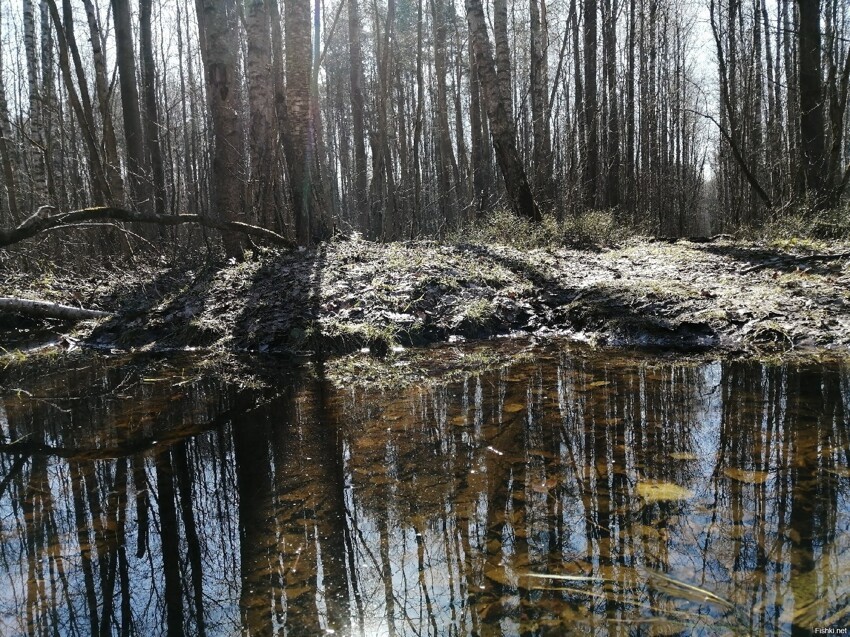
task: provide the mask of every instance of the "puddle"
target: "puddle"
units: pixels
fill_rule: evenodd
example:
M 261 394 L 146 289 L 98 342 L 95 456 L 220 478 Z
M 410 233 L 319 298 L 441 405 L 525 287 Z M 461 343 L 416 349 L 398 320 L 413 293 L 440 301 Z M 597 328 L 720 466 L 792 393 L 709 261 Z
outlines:
M 73 367 L 29 376 L 12 367 L 0 372 L 0 634 L 366 635 L 785 635 L 850 625 L 850 368 L 846 365 L 766 365 L 744 362 L 678 363 L 668 357 L 552 345 L 511 366 L 430 387 L 391 392 L 333 387 L 318 375 L 262 364 L 263 389 L 224 380 L 197 355 L 145 359 L 94 358 Z

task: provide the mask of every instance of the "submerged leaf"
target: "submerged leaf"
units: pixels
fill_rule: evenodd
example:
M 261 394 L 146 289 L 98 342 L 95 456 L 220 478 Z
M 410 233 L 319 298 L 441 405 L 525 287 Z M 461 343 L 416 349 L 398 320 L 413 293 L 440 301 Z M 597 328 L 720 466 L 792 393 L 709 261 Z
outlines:
M 751 471 L 734 468 L 727 468 L 723 470 L 723 474 L 727 477 L 737 481 L 749 484 L 764 484 L 769 477 L 769 473 L 765 471 Z
M 523 411 L 527 408 L 527 404 L 520 402 L 512 402 L 510 403 L 505 403 L 503 409 L 503 413 L 517 413 Z
M 670 458 L 674 460 L 685 461 L 694 461 L 699 460 L 699 456 L 695 454 L 686 452 L 675 452 L 670 454 Z
M 684 500 L 691 498 L 694 494 L 688 489 L 672 483 L 650 480 L 638 483 L 636 491 L 638 496 L 649 502 Z

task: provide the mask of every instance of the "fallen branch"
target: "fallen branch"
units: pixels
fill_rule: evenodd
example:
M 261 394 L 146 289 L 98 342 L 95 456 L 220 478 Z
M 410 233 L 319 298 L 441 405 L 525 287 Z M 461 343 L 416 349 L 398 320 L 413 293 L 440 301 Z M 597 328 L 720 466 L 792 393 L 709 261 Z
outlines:
M 170 226 L 192 223 L 223 232 L 234 232 L 265 239 L 270 242 L 290 248 L 296 247 L 293 242 L 277 233 L 261 227 L 234 221 L 220 221 L 196 214 L 176 215 L 161 215 L 137 212 L 121 208 L 107 207 L 95 207 L 50 215 L 43 218 L 31 218 L 16 228 L 12 229 L 0 229 L 0 248 L 10 246 L 57 227 L 73 227 L 77 225 L 81 227 L 88 227 L 85 222 L 109 220 Z
M 11 313 L 41 318 L 53 318 L 67 320 L 79 320 L 93 318 L 100 318 L 112 316 L 112 313 L 99 310 L 86 309 L 44 301 L 9 297 L 0 297 L 0 313 Z
M 846 259 L 850 258 L 850 252 L 842 252 L 844 253 L 822 254 L 818 254 L 799 256 L 786 256 L 773 259 L 739 270 L 740 275 L 781 264 L 793 265 L 819 261 L 830 261 Z

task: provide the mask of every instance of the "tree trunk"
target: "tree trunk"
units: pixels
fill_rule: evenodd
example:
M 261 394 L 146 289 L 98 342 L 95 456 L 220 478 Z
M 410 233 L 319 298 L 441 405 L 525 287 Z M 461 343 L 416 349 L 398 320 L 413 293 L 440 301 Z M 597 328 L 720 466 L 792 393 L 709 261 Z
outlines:
M 73 61 L 79 95 L 79 100 L 72 81 L 67 89 L 71 103 L 78 101 L 81 108 L 78 112 L 80 124 L 85 136 L 91 145 L 89 153 L 93 155 L 91 170 L 95 172 L 93 188 L 96 197 L 110 199 L 111 195 L 97 140 L 97 129 L 86 74 L 76 41 L 74 29 L 74 19 L 70 0 L 63 0 L 62 22 L 59 18 L 54 2 L 43 2 L 41 7 L 49 7 L 49 12 L 53 14 L 54 24 L 60 46 L 59 60 L 63 78 L 70 78 L 70 69 L 65 69 L 70 63 L 68 57 L 69 53 Z M 50 192 L 54 191 L 51 165 L 53 161 L 48 161 L 48 185 Z M 49 91 L 46 85 L 43 93 L 47 104 L 52 100 L 46 97 L 52 92 L 53 79 L 51 74 Z M 48 141 L 46 146 L 49 158 L 55 156 Z M 51 135 L 49 121 L 45 130 L 49 139 Z M 43 59 L 49 56 L 43 50 Z
M 753 85 L 751 103 L 748 109 L 749 120 L 748 126 L 750 142 L 748 156 L 749 165 L 754 174 L 760 178 L 762 174 L 763 158 L 763 99 L 765 70 L 763 66 L 761 21 L 759 18 L 761 13 L 760 0 L 753 0 L 753 20 L 752 24 L 753 44 L 752 70 L 751 75 Z M 749 219 L 750 224 L 758 223 L 759 219 L 758 207 L 759 203 L 751 189 L 749 207 L 750 212 Z
M 551 206 L 554 194 L 552 184 L 551 146 L 549 125 L 548 92 L 549 83 L 548 74 L 548 29 L 545 0 L 530 0 L 530 42 L 531 72 L 530 83 L 533 137 L 534 141 L 533 154 L 534 177 L 536 194 Z
M 604 16 L 603 32 L 604 54 L 607 83 L 608 116 L 607 127 L 607 151 L 606 164 L 608 168 L 606 190 L 606 206 L 612 208 L 618 207 L 620 202 L 620 174 L 621 166 L 620 129 L 617 88 L 616 49 L 617 45 L 616 34 L 616 20 L 619 8 L 617 0 L 603 0 Z
M 648 18 L 647 62 L 646 77 L 647 90 L 646 95 L 646 109 L 641 111 L 641 120 L 645 116 L 648 121 L 646 131 L 646 154 L 644 158 L 647 162 L 641 166 L 648 178 L 646 182 L 648 186 L 647 209 L 650 215 L 655 214 L 653 225 L 656 232 L 660 232 L 658 221 L 658 216 L 660 212 L 661 194 L 659 190 L 660 164 L 660 146 L 658 138 L 659 128 L 658 122 L 659 102 L 657 91 L 658 83 L 657 67 L 658 47 L 657 35 L 658 31 L 658 18 L 659 0 L 650 0 Z
M 245 64 L 246 69 L 250 118 L 248 141 L 249 146 L 250 174 L 248 202 L 253 212 L 252 218 L 265 227 L 275 227 L 274 200 L 276 177 L 276 166 L 274 148 L 277 138 L 277 129 L 274 111 L 274 83 L 269 81 L 269 73 L 272 67 L 271 44 L 271 24 L 265 0 L 247 0 L 245 10 L 245 27 L 247 35 L 247 54 Z
M 483 129 L 480 86 L 474 58 L 473 38 L 470 34 L 468 44 L 470 99 L 471 159 L 472 180 L 474 193 L 475 213 L 478 218 L 485 212 L 488 201 L 488 195 L 487 191 L 489 183 L 489 158 L 486 150 L 488 141 L 483 134 Z
M 382 43 L 378 51 L 378 59 L 377 132 L 373 135 L 374 143 L 374 153 L 376 161 L 375 200 L 381 204 L 380 225 L 375 228 L 376 235 L 385 240 L 391 240 L 395 238 L 396 217 L 397 213 L 395 199 L 395 181 L 392 161 L 393 159 L 389 144 L 390 85 L 392 58 L 391 52 L 394 40 L 395 16 L 395 0 L 388 0 L 387 5 L 386 26 Z
M 799 70 L 797 64 L 797 51 L 795 34 L 797 27 L 794 8 L 797 4 L 792 0 L 781 0 L 782 7 L 783 53 L 787 82 L 786 101 L 786 124 L 788 171 L 788 176 L 791 186 L 790 193 L 801 194 L 805 187 L 804 178 L 801 171 L 800 114 L 799 83 Z
M 802 142 L 801 159 L 807 194 L 815 209 L 821 209 L 824 204 L 824 172 L 826 167 L 825 152 L 824 102 L 821 61 L 820 0 L 798 0 L 799 16 L 798 44 L 799 58 L 799 81 L 800 129 Z
M 829 137 L 828 149 L 825 150 L 826 171 L 824 183 L 824 206 L 829 209 L 838 205 L 844 186 L 841 168 L 842 160 L 842 153 L 845 131 L 845 117 L 850 85 L 850 49 L 846 50 L 843 64 L 840 63 L 841 46 L 837 45 L 838 36 L 835 26 L 827 32 L 829 36 L 825 57 L 829 62 L 826 91 L 829 117 L 828 123 Z M 832 23 L 839 18 L 835 15 L 836 5 L 830 4 L 828 14 Z
M 1 218 L 0 222 L 10 225 L 19 221 L 18 198 L 12 152 L 9 142 L 13 139 L 3 76 L 4 67 L 1 49 L 0 52 L 0 159 L 2 163 L 3 175 L 9 214 L 7 218 Z M 2 41 L 2 15 L 0 15 L 0 41 Z
M 779 67 L 774 64 L 766 3 L 761 2 L 761 15 L 764 31 L 765 55 L 764 59 L 766 71 L 768 105 L 767 110 L 767 167 L 769 174 L 769 183 L 771 198 L 777 200 L 780 193 L 781 174 L 779 169 L 782 152 L 779 126 L 781 122 L 781 116 L 779 110 L 781 103 L 777 92 Z
M 241 221 L 245 219 L 242 194 L 245 173 L 242 124 L 239 115 L 241 105 L 239 92 L 241 82 L 238 55 L 239 48 L 236 33 L 237 9 L 233 0 L 203 0 L 203 12 L 198 14 L 199 29 L 203 34 L 205 71 L 208 107 L 212 122 L 213 136 L 213 152 L 212 169 L 214 218 L 224 221 Z M 231 257 L 241 259 L 244 248 L 240 236 L 224 233 L 225 252 Z
M 354 147 L 354 201 L 355 213 L 361 232 L 368 232 L 369 224 L 369 215 L 367 162 L 365 142 L 365 112 L 363 92 L 363 71 L 361 45 L 361 29 L 359 13 L 358 0 L 348 0 L 348 10 L 350 73 L 352 128 Z
M 463 48 L 460 34 L 456 28 L 455 32 L 454 45 L 455 52 L 454 59 L 454 88 L 453 92 L 455 121 L 455 142 L 457 151 L 456 160 L 453 164 L 453 178 L 456 185 L 455 194 L 455 200 L 458 207 L 458 218 L 464 223 L 469 210 L 468 205 L 471 198 L 469 169 L 464 120 L 464 111 L 462 102 Z M 453 1 L 449 12 L 454 17 L 455 8 Z
M 48 201 L 57 202 L 56 179 L 57 173 L 61 173 L 58 157 L 61 151 L 62 145 L 61 139 L 56 139 L 54 132 L 54 124 L 55 114 L 61 113 L 57 102 L 55 76 L 54 42 L 52 35 L 50 12 L 46 0 L 40 1 L 41 55 L 41 123 L 43 134 L 43 146 L 45 173 Z
M 588 196 L 586 189 L 584 162 L 586 162 L 587 130 L 586 111 L 584 107 L 584 84 L 582 70 L 581 52 L 579 42 L 580 32 L 578 22 L 578 13 L 577 0 L 571 0 L 570 9 L 570 18 L 573 52 L 573 68 L 575 88 L 575 111 L 577 120 L 576 124 L 578 141 L 577 145 L 581 159 L 581 176 L 578 180 L 579 184 L 578 190 L 581 196 L 582 205 Z M 574 147 L 571 151 L 576 152 Z M 575 166 L 577 171 L 579 166 Z
M 315 214 L 313 198 L 312 168 L 314 148 L 314 141 L 311 129 L 310 96 L 311 68 L 311 0 L 285 0 L 286 83 L 287 131 L 288 140 L 285 144 L 297 242 L 302 245 L 310 245 L 313 241 L 311 230 L 312 218 Z
M 443 0 L 431 0 L 432 14 L 434 30 L 434 45 L 435 77 L 437 86 L 436 105 L 438 147 L 437 158 L 438 183 L 440 207 L 440 221 L 451 226 L 455 221 L 454 193 L 451 175 L 455 160 L 453 152 L 449 127 L 446 78 L 448 72 L 446 62 L 447 40 L 446 9 Z
M 417 5 L 417 91 L 416 110 L 414 126 L 413 149 L 414 175 L 414 203 L 413 218 L 411 222 L 411 235 L 416 236 L 423 226 L 422 211 L 422 165 L 420 157 L 422 138 L 424 102 L 423 42 L 423 0 L 418 0 Z
M 31 0 L 23 0 L 23 18 L 24 40 L 29 96 L 28 124 L 29 134 L 28 156 L 30 163 L 31 185 L 31 198 L 30 207 L 34 208 L 41 204 L 46 203 L 47 189 L 45 166 L 45 159 L 43 151 L 44 142 L 41 107 L 41 92 L 39 86 L 39 67 L 36 52 L 35 25 L 34 10 Z
M 598 127 L 599 123 L 597 89 L 597 0 L 584 0 L 584 29 L 583 33 L 584 55 L 584 98 L 585 120 L 587 131 L 585 147 L 585 178 L 585 203 L 588 208 L 596 208 L 599 204 L 599 138 Z
M 140 52 L 142 60 L 141 78 L 144 101 L 144 131 L 151 176 L 151 190 L 153 197 L 153 209 L 156 214 L 165 214 L 165 184 L 163 163 L 160 139 L 160 124 L 156 93 L 155 79 L 156 75 L 154 62 L 151 26 L 151 18 L 152 0 L 139 0 L 140 38 Z
M 132 207 L 141 206 L 147 208 L 147 200 L 149 191 L 147 187 L 147 171 L 144 150 L 144 140 L 141 119 L 139 97 L 136 79 L 136 65 L 133 33 L 130 16 L 129 0 L 111 0 L 115 28 L 116 52 L 123 117 L 125 140 L 127 151 L 127 173 Z
M 486 26 L 481 0 L 466 0 L 467 18 L 474 45 L 476 65 L 490 124 L 495 153 L 504 179 L 509 200 L 515 213 L 535 221 L 541 221 L 541 215 L 530 188 L 516 145 L 513 121 L 508 116 L 499 86 L 492 50 Z
M 514 119 L 511 58 L 508 35 L 507 0 L 494 0 L 494 12 L 493 25 L 495 44 L 495 61 L 499 89 L 507 118 L 513 123 Z
M 330 187 L 325 177 L 328 165 L 327 150 L 324 140 L 319 91 L 319 74 L 321 61 L 321 14 L 322 0 L 313 0 L 313 48 L 310 90 L 310 129 L 312 153 L 311 159 L 313 211 L 310 222 L 311 234 L 314 240 L 324 240 L 331 236 L 333 226 L 330 215 L 332 211 L 332 203 L 326 200 L 326 193 L 330 193 Z
M 636 148 L 635 87 L 636 26 L 636 0 L 630 0 L 629 8 L 628 57 L 626 76 L 626 102 L 625 106 L 626 144 L 625 169 L 626 183 L 626 205 L 631 208 L 632 218 L 632 223 L 636 222 L 635 194 L 636 180 L 635 154 Z
M 286 162 L 286 150 L 289 138 L 286 132 L 288 128 L 287 119 L 286 94 L 284 71 L 284 53 L 282 25 L 279 0 L 266 0 L 271 26 L 271 37 L 272 71 L 274 92 L 274 105 L 278 135 L 278 141 L 275 154 L 276 171 L 285 172 L 282 168 Z M 287 175 L 279 174 L 279 181 L 276 185 L 275 202 L 283 202 L 291 198 Z M 276 213 L 278 221 L 282 228 L 295 222 L 291 217 L 291 208 L 278 203 Z

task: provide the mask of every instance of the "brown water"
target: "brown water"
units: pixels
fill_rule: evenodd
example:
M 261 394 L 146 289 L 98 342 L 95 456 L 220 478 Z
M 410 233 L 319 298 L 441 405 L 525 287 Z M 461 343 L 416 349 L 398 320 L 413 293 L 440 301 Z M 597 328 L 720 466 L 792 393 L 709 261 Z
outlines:
M 432 388 L 386 393 L 333 389 L 315 375 L 263 364 L 261 390 L 225 380 L 199 358 L 98 359 L 34 376 L 15 365 L 0 373 L 0 634 L 249 635 L 734 635 L 815 634 L 815 629 L 850 626 L 850 365 L 769 366 L 738 362 L 679 364 L 668 358 L 552 346 L 538 349 L 530 361 Z

